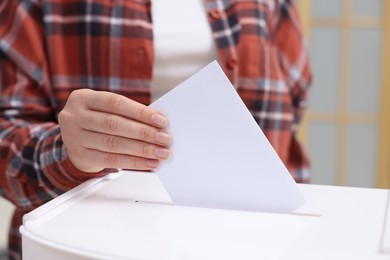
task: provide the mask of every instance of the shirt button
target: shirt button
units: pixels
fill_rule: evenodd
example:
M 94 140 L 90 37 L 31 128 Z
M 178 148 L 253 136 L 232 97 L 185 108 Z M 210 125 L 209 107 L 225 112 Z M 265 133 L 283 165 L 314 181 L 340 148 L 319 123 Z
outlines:
M 227 68 L 231 69 L 235 69 L 233 68 L 236 67 L 237 63 L 237 59 L 233 57 L 229 57 L 226 62 L 226 64 Z
M 210 17 L 216 20 L 219 19 L 221 19 L 222 15 L 222 12 L 218 9 L 214 9 L 209 12 Z

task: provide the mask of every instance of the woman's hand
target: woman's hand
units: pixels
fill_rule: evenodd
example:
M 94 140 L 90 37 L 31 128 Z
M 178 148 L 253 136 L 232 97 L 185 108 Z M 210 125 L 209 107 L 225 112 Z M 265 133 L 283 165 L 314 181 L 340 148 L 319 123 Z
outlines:
M 159 159 L 167 159 L 171 153 L 167 147 L 171 141 L 171 136 L 163 130 L 168 121 L 162 114 L 146 106 L 120 95 L 107 92 L 95 91 L 88 89 L 80 89 L 71 93 L 64 108 L 59 114 L 59 122 L 63 139 L 69 158 L 78 169 L 85 172 L 98 172 L 106 168 L 119 168 L 139 170 L 151 170 L 159 166 Z

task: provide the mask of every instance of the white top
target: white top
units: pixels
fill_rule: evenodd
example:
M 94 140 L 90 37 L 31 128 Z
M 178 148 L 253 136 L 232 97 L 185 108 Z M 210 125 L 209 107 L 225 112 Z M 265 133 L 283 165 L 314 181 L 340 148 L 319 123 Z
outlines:
M 217 54 L 215 45 L 207 18 L 204 5 L 202 0 L 154 0 L 152 6 L 152 17 L 153 21 L 155 58 L 154 62 L 152 86 L 152 99 L 155 100 L 183 81 L 216 58 Z

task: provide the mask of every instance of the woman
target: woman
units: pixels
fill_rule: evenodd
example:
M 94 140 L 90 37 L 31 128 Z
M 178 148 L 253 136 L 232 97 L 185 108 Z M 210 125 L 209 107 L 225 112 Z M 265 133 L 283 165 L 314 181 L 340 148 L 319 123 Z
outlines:
M 20 258 L 20 239 L 18 231 L 22 215 L 92 177 L 101 176 L 118 168 L 152 170 L 170 155 L 169 144 L 172 138 L 164 129 L 168 119 L 162 114 L 147 107 L 151 100 L 151 94 L 158 96 L 216 58 L 296 181 L 308 182 L 308 162 L 306 154 L 296 139 L 295 133 L 305 106 L 311 78 L 311 73 L 294 2 L 289 0 L 280 1 L 198 0 L 153 0 L 29 0 L 19 1 L 5 0 L 0 5 L 0 194 L 14 203 L 17 208 L 10 234 L 10 258 Z

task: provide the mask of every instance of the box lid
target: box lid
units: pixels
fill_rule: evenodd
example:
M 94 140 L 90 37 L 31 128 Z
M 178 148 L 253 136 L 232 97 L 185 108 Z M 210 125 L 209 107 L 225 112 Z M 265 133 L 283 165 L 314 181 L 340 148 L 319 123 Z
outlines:
M 87 256 L 95 258 L 125 259 L 278 259 L 305 227 L 305 222 L 300 216 L 252 212 L 197 208 L 172 205 L 168 195 L 155 174 L 135 172 L 123 172 L 103 178 L 91 180 L 26 215 L 22 230 L 23 235 L 60 251 L 68 251 L 81 256 Z

